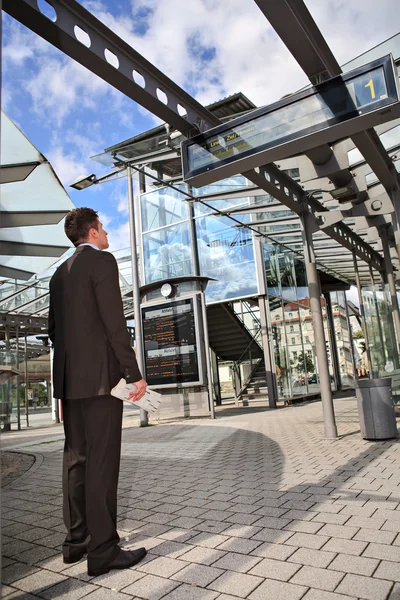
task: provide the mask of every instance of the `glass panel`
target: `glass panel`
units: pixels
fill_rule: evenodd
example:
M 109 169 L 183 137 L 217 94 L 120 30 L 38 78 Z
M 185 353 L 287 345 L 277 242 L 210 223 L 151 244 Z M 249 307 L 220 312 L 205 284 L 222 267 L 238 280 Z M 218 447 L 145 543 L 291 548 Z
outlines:
M 393 391 L 395 398 L 400 396 L 400 378 L 399 357 L 396 349 L 395 336 L 392 317 L 391 304 L 387 292 L 383 290 L 381 286 L 375 285 L 374 287 L 370 286 L 362 289 L 362 294 L 366 319 L 367 333 L 370 350 L 372 366 L 372 373 L 374 378 L 383 377 L 391 377 L 393 384 Z
M 198 188 L 192 188 L 191 191 L 192 195 L 198 197 L 206 195 L 215 194 L 222 192 L 234 191 L 242 188 L 249 187 L 254 187 L 254 184 L 241 175 L 238 176 L 227 178 L 214 183 L 209 185 Z
M 141 195 L 141 206 L 142 232 L 151 231 L 180 221 L 187 220 L 187 205 L 184 196 L 179 192 L 168 187 L 163 188 Z
M 297 294 L 297 299 L 301 300 L 309 297 L 308 289 L 308 285 L 306 271 L 305 262 L 295 256 L 294 261 L 294 267 L 296 280 Z
M 221 211 L 227 211 L 225 210 L 242 207 L 244 208 L 249 206 L 250 202 L 249 197 L 244 197 L 240 198 L 222 199 L 209 200 L 205 200 L 209 206 L 206 206 L 198 202 L 194 203 L 194 212 L 195 216 L 201 216 L 212 213 L 214 208 Z M 249 215 L 235 215 L 235 218 L 243 222 L 249 222 Z M 234 225 L 233 220 L 230 224 Z
M 306 394 L 306 379 L 304 363 L 304 354 L 299 309 L 298 305 L 293 303 L 284 303 L 284 312 L 286 332 L 286 338 L 289 357 L 288 365 L 290 370 L 289 374 L 290 378 L 292 397 Z
M 206 295 L 208 302 L 218 301 L 254 295 L 258 292 L 252 235 L 251 231 L 244 229 L 232 227 L 232 221 L 224 217 L 206 216 L 195 220 L 201 275 L 217 279 L 208 284 Z
M 352 355 L 350 335 L 348 324 L 346 308 L 345 304 L 346 300 L 345 292 L 342 291 L 329 294 L 331 297 L 335 336 L 338 354 L 339 368 L 342 387 L 353 387 L 354 383 L 353 360 Z M 363 361 L 366 368 L 366 355 L 364 351 Z
M 149 283 L 169 278 L 192 275 L 191 249 L 188 223 L 185 222 L 158 230 L 150 233 L 143 234 L 143 252 L 145 279 L 145 283 Z
M 304 368 L 306 373 L 307 383 L 307 389 L 308 393 L 313 393 L 318 392 L 320 388 L 317 365 L 316 352 L 313 327 L 312 316 L 309 299 L 307 298 L 300 303 L 300 315 L 303 346 L 303 356 Z
M 274 296 L 279 297 L 281 296 L 281 288 L 280 281 L 279 266 L 277 254 L 277 247 L 268 241 L 264 241 L 264 248 L 265 262 L 266 276 L 268 289 L 268 293 Z
M 294 257 L 291 252 L 282 246 L 277 246 L 277 254 L 279 266 L 281 287 L 282 291 L 282 298 L 289 300 L 295 300 L 297 295 L 296 292 L 296 276 L 294 268 Z

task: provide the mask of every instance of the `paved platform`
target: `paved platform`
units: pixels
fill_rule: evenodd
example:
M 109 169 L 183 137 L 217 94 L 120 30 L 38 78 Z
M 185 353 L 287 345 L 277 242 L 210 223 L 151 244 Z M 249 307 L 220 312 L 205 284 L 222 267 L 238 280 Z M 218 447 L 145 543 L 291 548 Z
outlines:
M 262 412 L 243 411 L 211 421 L 206 419 L 168 424 L 141 429 L 134 427 L 124 429 L 119 497 L 119 530 L 123 546 L 130 548 L 145 544 L 149 551 L 145 560 L 135 568 L 110 573 L 96 578 L 88 577 L 84 560 L 72 566 L 61 563 L 60 546 L 64 537 L 61 506 L 61 480 L 62 438 L 59 433 L 23 440 L 13 435 L 14 444 L 6 448 L 35 454 L 36 462 L 28 472 L 2 491 L 3 541 L 3 596 L 10 600 L 51 599 L 86 600 L 234 600 L 239 598 L 254 600 L 400 600 L 400 441 L 368 442 L 360 437 L 354 398 L 334 401 L 340 438 L 328 441 L 323 438 L 322 405 L 315 403 Z

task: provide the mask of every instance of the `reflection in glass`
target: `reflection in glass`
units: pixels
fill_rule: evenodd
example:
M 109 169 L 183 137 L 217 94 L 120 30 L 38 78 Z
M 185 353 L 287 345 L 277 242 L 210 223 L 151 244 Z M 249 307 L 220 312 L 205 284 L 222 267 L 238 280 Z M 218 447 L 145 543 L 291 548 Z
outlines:
M 252 232 L 246 229 L 232 227 L 232 222 L 224 217 L 208 216 L 197 218 L 195 222 L 201 275 L 216 279 L 216 281 L 208 284 L 206 295 L 208 302 L 218 301 L 254 295 L 258 292 L 253 245 Z
M 334 331 L 338 355 L 340 376 L 342 387 L 345 388 L 354 386 L 354 381 L 353 362 L 350 336 L 349 332 L 346 305 L 346 296 L 344 291 L 330 293 L 332 308 L 334 327 Z M 361 356 L 362 352 L 358 351 L 360 364 L 366 373 L 367 363 L 365 349 L 365 342 L 364 345 L 364 355 Z M 361 343 L 358 347 L 362 349 Z
M 150 231 L 182 221 L 187 219 L 187 206 L 185 200 L 185 196 L 177 191 L 168 187 L 166 187 L 141 195 L 141 206 L 142 232 Z
M 191 251 L 189 231 L 189 226 L 187 221 L 179 224 L 143 234 L 143 251 L 144 263 L 145 283 L 148 283 L 174 277 L 179 277 L 193 274 L 192 270 Z

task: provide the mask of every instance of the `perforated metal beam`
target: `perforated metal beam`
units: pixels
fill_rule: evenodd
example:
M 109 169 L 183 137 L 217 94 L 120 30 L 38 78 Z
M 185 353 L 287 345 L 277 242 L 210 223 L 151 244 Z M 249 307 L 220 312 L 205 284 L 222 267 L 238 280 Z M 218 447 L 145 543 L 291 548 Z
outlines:
M 188 137 L 199 131 L 203 131 L 221 123 L 221 121 L 127 44 L 75 0 L 46 0 L 54 9 L 57 17 L 55 23 L 41 13 L 35 0 L 3 0 L 3 9 L 10 15 L 84 66 L 130 98 L 141 105 Z M 272 164 L 260 169 L 258 174 L 254 171 L 243 174 L 251 181 L 298 214 L 303 211 L 304 190 Z M 372 260 L 375 268 L 381 268 L 382 258 L 359 237 L 343 225 L 338 224 L 333 228 L 325 229 L 326 233 L 355 252 L 363 260 Z M 303 27 L 309 38 L 308 46 L 312 41 L 314 36 L 319 34 L 321 45 L 324 41 L 311 16 L 310 19 L 303 19 Z M 76 30 L 86 33 L 90 42 L 90 47 L 86 47 L 76 36 Z M 118 64 L 116 68 L 106 61 L 105 50 L 112 53 Z M 144 79 L 144 87 L 135 82 L 133 71 Z M 325 41 L 325 61 L 329 61 L 329 49 Z M 314 72 L 318 71 L 320 62 L 316 61 Z M 277 5 L 281 0 L 274 0 L 271 4 Z M 298 11 L 292 11 L 299 21 Z M 181 116 L 182 110 L 186 112 L 186 117 Z M 318 205 L 318 210 L 323 210 L 322 205 Z M 303 2 L 294 2 L 300 6 Z M 333 61 L 330 68 L 334 68 Z

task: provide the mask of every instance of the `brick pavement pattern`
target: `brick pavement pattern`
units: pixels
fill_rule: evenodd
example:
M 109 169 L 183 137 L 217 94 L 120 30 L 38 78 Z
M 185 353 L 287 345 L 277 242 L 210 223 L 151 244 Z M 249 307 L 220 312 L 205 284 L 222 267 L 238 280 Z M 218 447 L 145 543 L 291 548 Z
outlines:
M 170 423 L 144 429 L 124 428 L 119 493 L 119 529 L 122 545 L 128 549 L 144 545 L 149 549 L 145 560 L 133 569 L 112 572 L 95 578 L 87 575 L 85 560 L 73 565 L 63 565 L 60 551 L 63 538 L 61 483 L 62 437 L 43 443 L 14 444 L 19 451 L 35 454 L 37 459 L 31 470 L 3 489 L 2 497 L 2 595 L 9 600 L 52 599 L 81 600 L 238 600 L 400 600 L 400 440 L 372 442 L 360 438 L 355 398 L 334 401 L 340 438 L 331 441 L 323 438 L 322 408 L 320 403 L 287 407 L 274 411 L 243 411 L 211 421 L 207 419 Z

